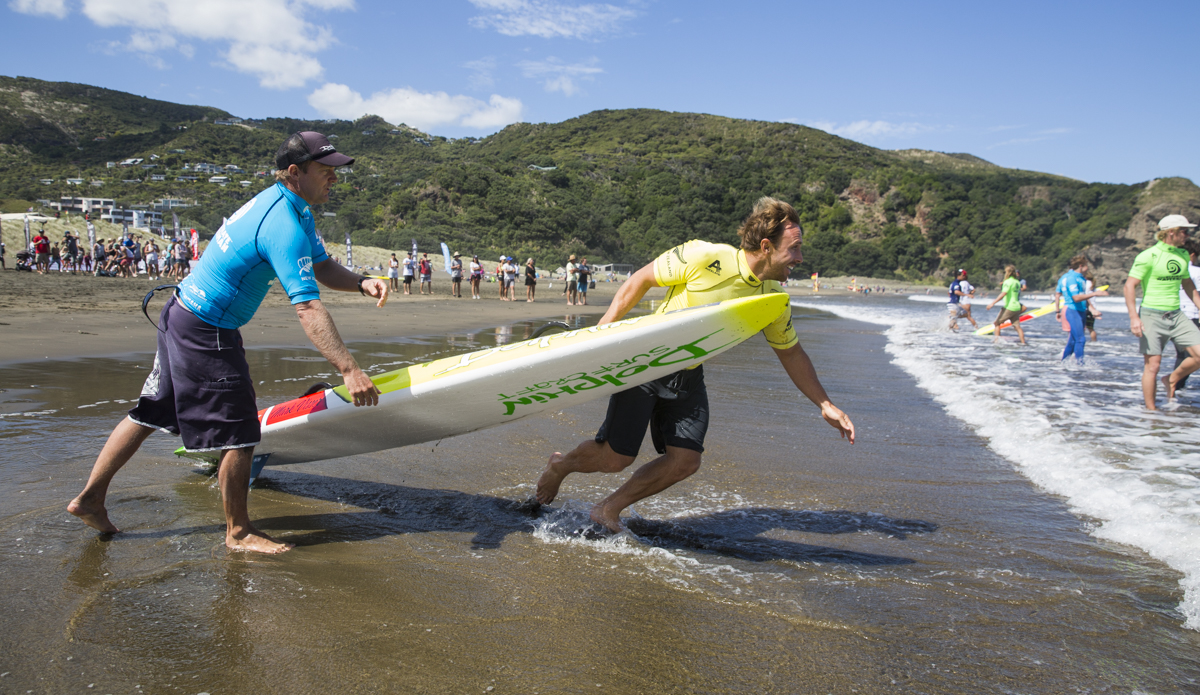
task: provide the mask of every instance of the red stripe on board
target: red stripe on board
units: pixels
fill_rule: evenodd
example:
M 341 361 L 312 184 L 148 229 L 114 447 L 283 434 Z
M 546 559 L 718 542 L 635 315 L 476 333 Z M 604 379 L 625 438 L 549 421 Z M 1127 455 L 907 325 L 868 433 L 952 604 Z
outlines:
M 269 425 L 327 409 L 324 391 L 312 395 L 290 401 L 274 406 L 265 425 Z

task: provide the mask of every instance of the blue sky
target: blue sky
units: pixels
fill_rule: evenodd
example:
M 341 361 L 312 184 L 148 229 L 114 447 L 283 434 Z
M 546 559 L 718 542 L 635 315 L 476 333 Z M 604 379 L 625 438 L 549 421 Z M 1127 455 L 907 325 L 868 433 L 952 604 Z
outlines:
M 449 0 L 415 3 L 362 0 L 6 0 L 0 74 L 91 84 L 175 102 L 212 105 L 243 117 L 354 118 L 369 112 L 445 136 L 485 135 L 513 122 L 557 122 L 595 110 L 639 107 L 811 125 L 875 147 L 967 152 L 1004 166 L 1055 173 L 1089 181 L 1132 183 L 1163 176 L 1184 176 L 1200 182 L 1200 96 L 1195 88 L 1200 52 L 1189 35 L 1200 19 L 1200 2 L 821 2 L 744 2 L 641 0 Z

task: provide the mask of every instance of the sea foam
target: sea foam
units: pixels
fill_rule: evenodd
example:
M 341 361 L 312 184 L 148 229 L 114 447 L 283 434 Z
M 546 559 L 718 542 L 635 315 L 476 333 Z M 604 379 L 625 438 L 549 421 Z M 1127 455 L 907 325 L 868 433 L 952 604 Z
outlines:
M 791 304 L 883 326 L 893 363 L 901 367 L 951 415 L 968 424 L 1021 473 L 1044 490 L 1065 497 L 1074 512 L 1099 521 L 1091 531 L 1097 537 L 1137 547 L 1182 573 L 1183 600 L 1179 607 L 1188 628 L 1200 630 L 1200 428 L 1194 427 L 1197 410 L 1185 396 L 1155 413 L 1142 408 L 1139 380 L 1142 360 L 1135 339 L 1128 335 L 1123 302 L 1119 297 L 1104 299 L 1101 310 L 1121 315 L 1116 321 L 1096 325 L 1103 335 L 1101 343 L 1088 343 L 1088 358 L 1080 365 L 1059 362 L 1065 339 L 1052 317 L 1028 324 L 1029 348 L 1017 348 L 1007 332 L 1000 349 L 993 349 L 988 339 L 947 330 L 944 310 L 928 306 L 925 296 L 917 295 L 917 303 L 795 301 Z M 977 321 L 985 313 L 977 300 Z

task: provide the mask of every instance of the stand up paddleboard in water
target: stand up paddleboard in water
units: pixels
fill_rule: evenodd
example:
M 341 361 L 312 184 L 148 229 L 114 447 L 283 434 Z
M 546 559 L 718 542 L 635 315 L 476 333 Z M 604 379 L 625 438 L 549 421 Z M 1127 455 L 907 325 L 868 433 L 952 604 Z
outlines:
M 255 477 L 263 465 L 279 465 L 322 460 L 423 443 L 500 425 L 552 408 L 561 408 L 600 398 L 700 364 L 755 335 L 780 315 L 790 300 L 785 293 L 772 293 L 660 314 L 645 315 L 446 358 L 377 375 L 371 378 L 381 392 L 378 406 L 354 408 L 344 384 L 261 410 L 262 440 L 255 448 Z M 189 452 L 181 448 L 176 454 L 215 463 L 220 452 Z
M 1019 317 L 1019 321 L 1023 323 L 1038 317 L 1054 312 L 1056 307 L 1055 301 L 1024 314 Z M 994 324 L 988 324 L 975 331 L 975 335 L 989 335 L 993 333 L 996 328 Z M 1004 329 L 1012 326 L 1012 321 L 1006 321 L 998 327 Z M 1095 289 L 1094 291 L 1100 291 L 1107 290 L 1110 285 L 1105 285 Z

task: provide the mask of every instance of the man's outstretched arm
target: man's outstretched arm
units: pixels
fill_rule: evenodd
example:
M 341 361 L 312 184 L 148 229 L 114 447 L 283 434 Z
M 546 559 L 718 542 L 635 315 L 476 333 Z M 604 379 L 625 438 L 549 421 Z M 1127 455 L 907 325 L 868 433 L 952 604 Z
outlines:
M 855 431 L 853 423 L 847 415 L 832 404 L 818 377 L 810 359 L 800 345 L 796 344 L 789 348 L 783 349 L 773 348 L 782 365 L 797 388 L 811 401 L 820 407 L 822 417 L 853 445 L 855 438 Z
M 334 290 L 350 292 L 360 290 L 359 282 L 362 281 L 361 289 L 367 295 L 378 299 L 377 307 L 383 307 L 387 300 L 389 292 L 388 282 L 374 278 L 367 278 L 351 271 L 329 258 L 313 265 L 314 278 L 322 285 Z
M 355 406 L 370 405 L 377 405 L 380 392 L 371 380 L 360 368 L 341 338 L 331 317 L 321 301 L 316 299 L 295 304 L 299 320 L 311 342 L 342 376 Z
M 599 322 L 600 325 L 610 323 L 621 319 L 625 314 L 639 303 L 650 288 L 660 286 L 655 278 L 653 263 L 649 264 L 636 272 L 623 284 L 614 297 L 608 309 Z

